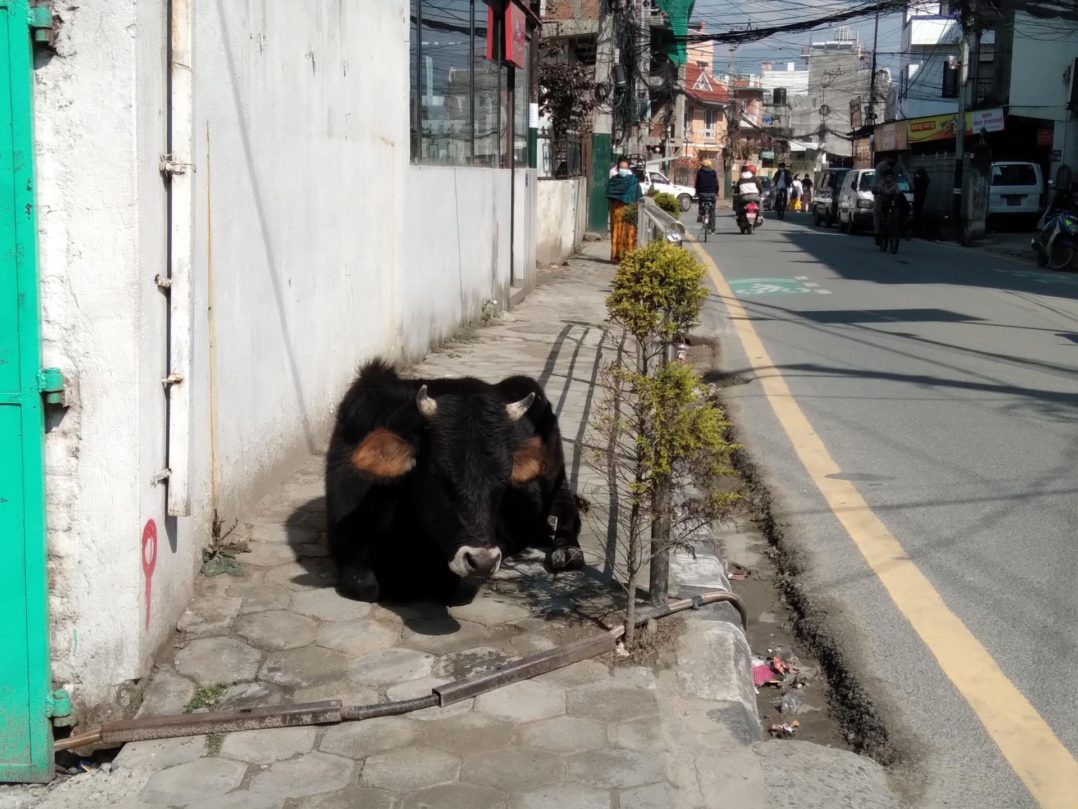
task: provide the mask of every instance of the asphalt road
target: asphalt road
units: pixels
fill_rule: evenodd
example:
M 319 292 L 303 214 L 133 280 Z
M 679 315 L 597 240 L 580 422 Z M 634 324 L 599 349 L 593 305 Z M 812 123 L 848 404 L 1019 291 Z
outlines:
M 703 248 L 713 258 L 765 347 L 768 364 L 747 356 L 719 293 L 708 304 L 705 325 L 720 332 L 724 369 L 748 380 L 725 391 L 741 437 L 775 492 L 787 539 L 805 552 L 809 567 L 803 585 L 828 612 L 830 627 L 907 759 L 906 784 L 918 807 L 1012 807 L 1063 806 L 1042 796 L 1038 803 L 985 727 L 993 711 L 1013 712 L 1020 697 L 973 705 L 958 687 L 980 673 L 961 664 L 944 671 L 933 645 L 915 631 L 907 615 L 919 605 L 901 604 L 889 594 L 803 463 L 763 389 L 762 377 L 778 372 L 815 433 L 842 471 L 833 476 L 850 482 L 942 599 L 939 609 L 953 612 L 1045 724 L 1042 741 L 1054 735 L 1057 752 L 1078 758 L 1078 275 L 1053 273 L 976 250 L 916 241 L 902 243 L 898 256 L 880 254 L 870 236 L 850 236 L 812 226 L 807 216 L 792 213 L 781 223 L 772 217 L 753 236 L 738 235 L 729 212 L 719 212 L 718 231 Z M 1076 782 L 1068 805 L 1078 807 Z

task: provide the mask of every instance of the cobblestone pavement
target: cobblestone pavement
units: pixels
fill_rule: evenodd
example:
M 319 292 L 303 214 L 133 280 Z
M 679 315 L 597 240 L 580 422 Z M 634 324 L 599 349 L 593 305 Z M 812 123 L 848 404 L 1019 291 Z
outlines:
M 76 777 L 23 804 L 52 809 L 187 807 L 191 809 L 284 809 L 292 807 L 386 809 L 631 809 L 742 806 L 763 802 L 770 782 L 784 789 L 789 780 L 765 770 L 751 687 L 744 694 L 749 649 L 729 622 L 702 615 L 684 624 L 677 618 L 664 621 L 670 636 L 644 667 L 608 654 L 447 707 L 323 728 L 293 728 L 128 744 L 108 772 Z M 247 575 L 199 578 L 196 597 L 180 621 L 174 647 L 161 656 L 149 682 L 139 715 L 177 713 L 215 691 L 218 709 L 336 699 L 352 706 L 428 695 L 432 687 L 598 631 L 602 622 L 617 624 L 620 596 L 603 575 L 611 566 L 604 528 L 592 521 L 583 540 L 592 568 L 555 577 L 544 571 L 538 551 L 509 562 L 469 605 L 454 607 L 429 604 L 386 606 L 353 602 L 337 596 L 323 541 L 321 457 L 310 457 L 284 486 L 250 512 L 247 522 L 250 552 L 238 556 Z M 602 342 L 603 297 L 614 268 L 602 261 L 575 261 L 572 267 L 543 273 L 538 287 L 521 306 L 472 338 L 433 353 L 413 371 L 423 375 L 471 374 L 493 380 L 514 373 L 537 375 L 558 412 L 574 481 L 593 498 L 601 488 L 581 452 Z M 835 801 L 821 806 L 892 806 L 874 802 L 863 784 L 883 778 L 868 761 L 846 753 L 848 767 L 864 767 L 856 804 Z M 788 742 L 784 757 L 796 763 L 797 742 Z

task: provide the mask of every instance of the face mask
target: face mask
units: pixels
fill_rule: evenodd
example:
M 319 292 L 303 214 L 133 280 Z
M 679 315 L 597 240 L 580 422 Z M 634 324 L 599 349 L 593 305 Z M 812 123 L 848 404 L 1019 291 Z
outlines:
M 626 168 L 618 168 L 618 174 L 623 177 L 627 177 L 631 174 L 631 170 Z

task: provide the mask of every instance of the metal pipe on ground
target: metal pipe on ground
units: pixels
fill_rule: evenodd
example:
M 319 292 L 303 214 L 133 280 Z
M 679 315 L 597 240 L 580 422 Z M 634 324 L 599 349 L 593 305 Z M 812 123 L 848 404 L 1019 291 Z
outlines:
M 61 751 L 92 745 L 117 745 L 129 742 L 259 729 L 335 724 L 407 713 L 432 707 L 445 707 L 513 683 L 534 677 L 613 650 L 626 631 L 622 625 L 609 631 L 528 656 L 495 671 L 471 676 L 435 687 L 429 696 L 400 701 L 364 706 L 342 706 L 340 700 L 335 700 L 280 706 L 270 706 L 232 711 L 145 717 L 108 723 L 99 728 L 55 741 L 54 750 Z M 634 623 L 642 624 L 652 619 L 660 619 L 685 610 L 722 602 L 731 603 L 738 611 L 743 627 L 747 628 L 747 612 L 737 595 L 726 591 L 714 591 L 641 611 Z

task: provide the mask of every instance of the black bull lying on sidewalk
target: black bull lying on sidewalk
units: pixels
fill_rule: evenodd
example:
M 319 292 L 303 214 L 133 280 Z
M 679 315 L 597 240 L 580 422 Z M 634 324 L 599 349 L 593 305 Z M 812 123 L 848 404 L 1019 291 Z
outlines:
M 552 545 L 547 562 L 554 571 L 580 567 L 584 563 L 578 540 L 581 519 L 566 477 L 560 432 L 555 414 L 540 385 L 532 378 L 517 375 L 492 385 L 474 378 L 418 380 L 400 378 L 387 363 L 375 360 L 364 367 L 340 403 L 327 457 L 326 498 L 329 549 L 339 568 L 338 588 L 342 594 L 363 601 L 427 598 L 452 599 L 462 579 L 481 579 L 496 572 L 503 558 L 531 546 Z

